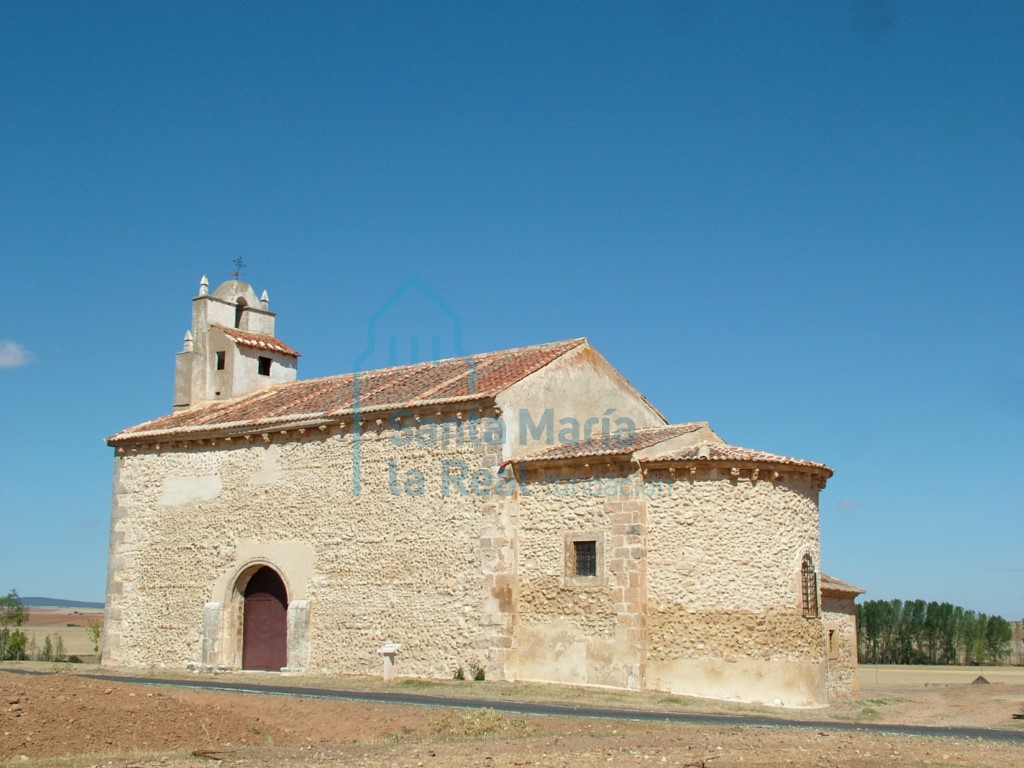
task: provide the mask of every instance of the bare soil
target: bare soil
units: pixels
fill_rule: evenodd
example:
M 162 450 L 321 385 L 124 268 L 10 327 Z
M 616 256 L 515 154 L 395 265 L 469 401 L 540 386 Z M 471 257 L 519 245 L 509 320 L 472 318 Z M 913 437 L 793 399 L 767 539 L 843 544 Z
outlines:
M 64 674 L 31 676 L 0 671 L 0 760 L 5 765 L 161 767 L 316 765 L 447 767 L 653 765 L 730 767 L 735 766 L 1024 766 L 1024 745 L 943 738 L 759 727 L 719 727 L 501 715 L 485 708 L 465 710 L 354 703 L 307 698 L 198 691 L 106 682 L 67 673 L 68 667 L 58 667 Z M 1024 684 L 960 684 L 865 686 L 860 699 L 829 708 L 801 713 L 735 706 L 735 712 L 774 713 L 778 717 L 968 725 L 1024 730 L 1024 721 L 1011 719 L 1024 705 Z M 395 684 L 388 690 L 410 690 L 437 695 L 475 694 L 498 699 L 514 693 L 522 697 L 641 708 L 729 711 L 729 706 L 685 699 L 561 688 L 468 683 L 420 686 Z M 290 678 L 268 678 L 259 682 L 308 683 Z M 355 688 L 347 678 L 330 681 L 337 687 Z M 382 686 L 378 681 L 363 681 L 361 687 Z

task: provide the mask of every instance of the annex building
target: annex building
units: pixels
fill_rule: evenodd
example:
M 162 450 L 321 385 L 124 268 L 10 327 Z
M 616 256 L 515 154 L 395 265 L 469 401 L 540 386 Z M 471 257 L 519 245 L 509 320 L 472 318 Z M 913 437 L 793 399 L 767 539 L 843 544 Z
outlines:
M 173 413 L 113 434 L 114 482 L 103 664 L 130 667 L 278 670 L 306 674 L 381 674 L 381 646 L 398 643 L 397 674 L 437 679 L 482 670 L 488 679 L 547 681 L 809 707 L 853 691 L 856 656 L 852 601 L 861 590 L 820 573 L 818 498 L 832 472 L 826 465 L 727 444 L 706 422 L 671 424 L 583 338 L 303 381 L 297 379 L 298 352 L 277 338 L 268 296 L 235 279 L 210 292 L 205 277 L 192 304 L 192 326 L 177 357 Z

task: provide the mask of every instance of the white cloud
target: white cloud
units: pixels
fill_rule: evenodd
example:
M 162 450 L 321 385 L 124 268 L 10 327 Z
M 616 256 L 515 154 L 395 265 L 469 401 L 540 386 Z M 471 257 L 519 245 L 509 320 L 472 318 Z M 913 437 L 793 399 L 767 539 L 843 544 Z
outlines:
M 0 369 L 13 368 L 22 367 L 30 363 L 34 357 L 31 352 L 18 343 L 10 340 L 0 340 Z

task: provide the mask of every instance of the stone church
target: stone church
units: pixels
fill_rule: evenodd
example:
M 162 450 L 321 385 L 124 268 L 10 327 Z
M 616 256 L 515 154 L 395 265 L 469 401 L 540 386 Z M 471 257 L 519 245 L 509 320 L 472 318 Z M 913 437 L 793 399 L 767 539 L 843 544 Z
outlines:
M 192 324 L 176 362 L 173 412 L 108 437 L 115 458 L 103 664 L 126 667 L 267 670 L 314 675 L 380 675 L 382 645 L 395 644 L 397 674 L 435 679 L 482 670 L 488 680 L 543 681 L 814 707 L 854 690 L 856 655 L 852 600 L 861 590 L 820 573 L 818 497 L 833 471 L 823 464 L 730 445 L 705 422 L 672 424 L 586 341 L 578 339 L 308 380 L 297 380 L 298 352 L 278 339 L 268 297 L 233 279 L 211 293 L 205 277 L 192 304 Z

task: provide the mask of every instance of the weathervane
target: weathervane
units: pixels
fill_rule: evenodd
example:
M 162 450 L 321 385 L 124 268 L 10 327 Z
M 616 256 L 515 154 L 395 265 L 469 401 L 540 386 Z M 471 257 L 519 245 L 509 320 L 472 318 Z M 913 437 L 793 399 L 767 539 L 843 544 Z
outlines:
M 246 266 L 244 262 L 241 257 L 239 257 L 235 259 L 234 258 L 233 263 L 236 269 L 235 271 L 231 273 L 232 277 L 236 280 L 239 280 Z

